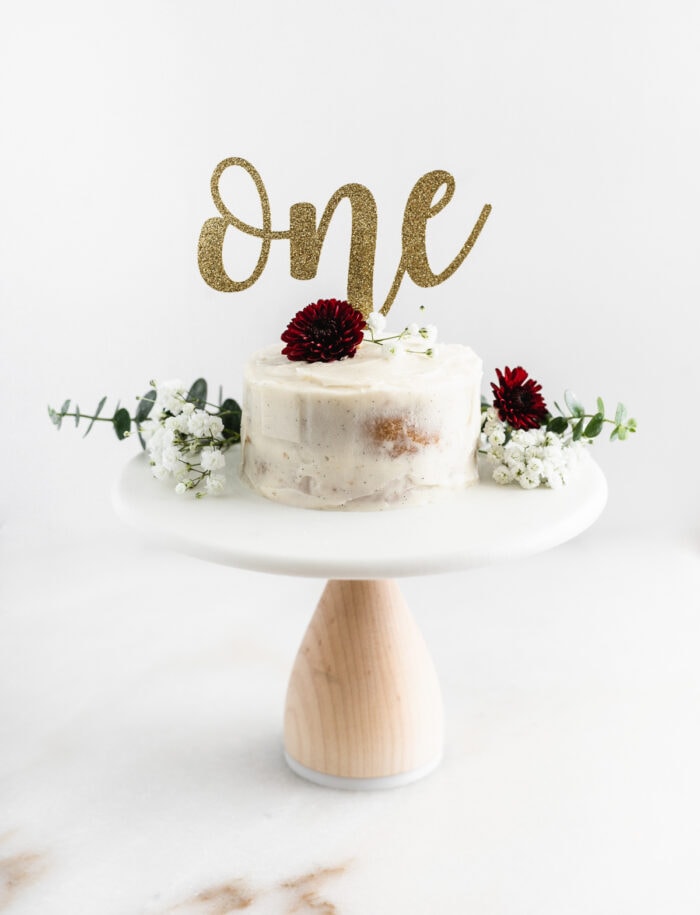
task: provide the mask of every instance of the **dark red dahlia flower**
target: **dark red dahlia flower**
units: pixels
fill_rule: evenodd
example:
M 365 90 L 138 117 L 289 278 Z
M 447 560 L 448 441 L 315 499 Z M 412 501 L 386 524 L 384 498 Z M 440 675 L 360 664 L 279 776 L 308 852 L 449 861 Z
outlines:
M 322 362 L 330 362 L 353 356 L 364 337 L 363 330 L 366 326 L 364 316 L 347 302 L 334 299 L 326 300 L 322 299 L 307 306 L 296 314 L 280 338 L 287 344 L 281 352 L 293 361 Z
M 496 369 L 499 385 L 491 384 L 494 394 L 493 406 L 497 409 L 501 420 L 508 423 L 515 429 L 536 429 L 547 421 L 548 409 L 541 393 L 541 385 L 531 378 L 523 368 L 519 366 L 513 369 L 506 367 L 504 373 Z

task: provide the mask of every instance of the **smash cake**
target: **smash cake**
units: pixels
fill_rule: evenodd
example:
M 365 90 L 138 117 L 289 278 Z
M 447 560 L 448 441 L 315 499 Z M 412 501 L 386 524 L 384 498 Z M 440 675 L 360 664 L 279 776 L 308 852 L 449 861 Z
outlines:
M 332 510 L 376 510 L 427 503 L 477 482 L 476 454 L 480 431 L 480 394 L 483 362 L 469 347 L 457 344 L 431 344 L 426 328 L 413 326 L 392 337 L 378 338 L 380 315 L 364 317 L 345 302 L 322 300 L 298 313 L 282 337 L 287 346 L 272 345 L 251 355 L 244 374 L 241 475 L 253 490 L 269 499 L 297 507 Z

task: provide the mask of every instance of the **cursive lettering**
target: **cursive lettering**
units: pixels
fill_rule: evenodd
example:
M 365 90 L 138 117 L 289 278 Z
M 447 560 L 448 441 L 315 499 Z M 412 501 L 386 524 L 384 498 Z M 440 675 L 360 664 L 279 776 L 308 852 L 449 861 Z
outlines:
M 202 277 L 211 288 L 224 292 L 242 291 L 253 285 L 265 269 L 273 240 L 288 239 L 290 246 L 290 273 L 293 279 L 306 280 L 316 277 L 322 249 L 330 223 L 340 202 L 347 198 L 351 207 L 351 231 L 347 283 L 347 299 L 366 315 L 373 310 L 373 288 L 377 233 L 377 209 L 374 197 L 366 186 L 354 183 L 344 185 L 332 195 L 317 225 L 315 205 L 307 202 L 293 204 L 290 208 L 289 229 L 273 230 L 269 199 L 261 177 L 252 164 L 245 159 L 233 157 L 218 163 L 211 180 L 212 199 L 220 215 L 206 220 L 200 232 L 198 251 L 198 264 Z M 455 180 L 447 171 L 437 170 L 426 173 L 416 183 L 407 199 L 402 228 L 402 254 L 392 285 L 381 309 L 387 315 L 406 274 L 421 289 L 441 284 L 454 273 L 470 253 L 491 211 L 491 205 L 484 206 L 468 238 L 452 261 L 440 273 L 435 273 L 429 264 L 426 247 L 427 222 L 449 204 L 455 192 Z M 219 185 L 223 171 L 233 167 L 242 168 L 252 179 L 260 202 L 262 218 L 260 227 L 249 225 L 234 215 L 222 200 Z M 223 263 L 223 248 L 226 231 L 230 228 L 259 239 L 261 246 L 257 263 L 250 275 L 242 280 L 231 279 Z

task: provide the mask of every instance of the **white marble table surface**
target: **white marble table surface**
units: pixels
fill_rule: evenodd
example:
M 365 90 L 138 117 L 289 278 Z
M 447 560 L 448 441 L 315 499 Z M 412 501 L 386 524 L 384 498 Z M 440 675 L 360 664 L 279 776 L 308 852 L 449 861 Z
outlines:
M 10 915 L 224 915 L 244 909 L 254 915 L 415 915 L 466 912 L 492 915 L 699 912 L 700 904 L 700 544 L 687 536 L 650 537 L 639 531 L 592 528 L 575 541 L 528 560 L 459 574 L 404 580 L 401 585 L 429 644 L 443 685 L 447 738 L 444 765 L 430 777 L 407 788 L 377 793 L 331 791 L 306 783 L 287 770 L 281 752 L 281 716 L 288 673 L 323 582 L 236 571 L 153 548 L 103 513 L 93 527 L 8 523 L 0 533 L 2 554 L 0 644 L 0 912 Z

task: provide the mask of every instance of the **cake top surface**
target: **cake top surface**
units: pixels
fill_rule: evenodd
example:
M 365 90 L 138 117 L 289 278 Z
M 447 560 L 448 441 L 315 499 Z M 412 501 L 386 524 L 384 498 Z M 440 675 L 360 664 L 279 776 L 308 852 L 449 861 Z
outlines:
M 382 347 L 370 342 L 363 342 L 353 357 L 327 363 L 292 361 L 281 353 L 282 345 L 276 344 L 262 349 L 251 356 L 246 370 L 247 380 L 261 383 L 356 390 L 380 387 L 387 388 L 402 388 L 436 384 L 442 377 L 446 380 L 456 375 L 470 375 L 481 372 L 481 360 L 469 347 L 458 344 L 439 344 L 432 347 L 434 355 L 428 356 L 421 352 L 406 352 L 395 358 L 386 358 L 382 352 Z

